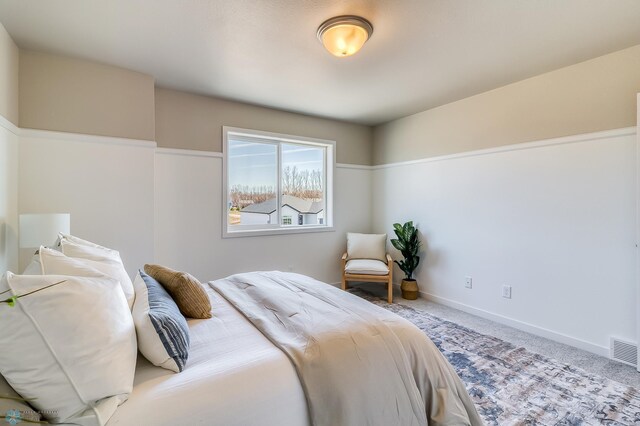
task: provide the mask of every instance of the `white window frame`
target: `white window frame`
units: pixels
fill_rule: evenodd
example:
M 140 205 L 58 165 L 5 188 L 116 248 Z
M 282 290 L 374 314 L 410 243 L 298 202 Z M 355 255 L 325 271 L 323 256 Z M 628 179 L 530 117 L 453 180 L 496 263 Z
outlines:
M 260 131 L 233 127 L 223 126 L 222 130 L 223 136 L 223 145 L 222 232 L 223 238 L 289 234 L 319 232 L 329 232 L 334 231 L 333 217 L 334 209 L 334 196 L 335 188 L 334 181 L 336 162 L 335 151 L 336 141 Z M 238 230 L 230 230 L 228 222 L 228 206 L 229 200 L 228 177 L 228 157 L 229 149 L 228 144 L 230 135 L 242 138 L 253 139 L 257 142 L 277 144 L 277 167 L 276 207 L 281 206 L 277 210 L 277 218 L 276 223 L 257 225 L 244 225 Z M 281 166 L 282 162 L 282 143 L 304 145 L 313 145 L 325 148 L 324 165 L 325 173 L 323 186 L 325 203 L 324 224 L 320 225 L 282 225 L 281 210 L 282 188 Z

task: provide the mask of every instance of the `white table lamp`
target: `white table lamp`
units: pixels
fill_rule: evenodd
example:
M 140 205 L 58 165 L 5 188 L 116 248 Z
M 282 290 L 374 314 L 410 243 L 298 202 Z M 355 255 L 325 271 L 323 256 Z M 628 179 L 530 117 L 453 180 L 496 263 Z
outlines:
M 59 233 L 70 234 L 70 213 L 64 213 L 62 214 L 21 214 L 19 218 L 19 242 L 21 248 L 38 248 L 42 245 L 53 245 L 56 241 Z

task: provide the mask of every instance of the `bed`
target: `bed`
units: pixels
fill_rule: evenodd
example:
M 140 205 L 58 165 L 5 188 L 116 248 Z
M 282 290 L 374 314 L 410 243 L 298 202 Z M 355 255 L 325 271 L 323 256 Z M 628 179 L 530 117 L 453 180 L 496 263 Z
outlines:
M 468 395 L 454 371 L 427 337 L 411 323 L 387 311 L 348 293 L 298 274 L 267 272 L 237 275 L 205 285 L 212 304 L 213 319 L 189 321 L 191 345 L 187 367 L 179 375 L 154 366 L 140 356 L 138 362 L 133 390 L 127 402 L 121 405 L 109 421 L 107 426 L 122 425 L 261 425 L 296 426 L 312 424 L 422 424 L 443 425 L 482 424 Z M 399 341 L 397 346 L 406 356 L 393 352 L 394 358 L 403 358 L 410 369 L 406 393 L 421 399 L 412 408 L 423 413 L 407 413 L 412 409 L 395 394 L 403 394 L 404 390 L 393 391 L 394 379 L 388 378 L 380 361 L 386 359 L 392 374 L 401 367 L 383 357 L 385 350 L 375 349 L 365 353 L 368 335 L 380 338 L 381 330 Z M 365 338 L 352 324 L 350 331 L 340 339 L 353 339 L 354 359 L 350 361 L 348 352 L 340 353 L 337 347 L 333 328 L 352 319 L 366 326 Z M 325 341 L 314 346 L 315 354 L 308 344 L 296 353 L 297 341 Z M 303 325 L 308 323 L 314 318 L 315 337 L 309 338 Z M 323 364 L 318 354 L 328 348 L 330 362 Z M 388 403 L 393 409 L 391 414 L 383 409 L 387 395 L 397 399 Z M 345 382 L 344 376 L 351 375 L 350 370 L 360 370 Z M 376 330 L 372 334 L 370 324 L 378 322 Z M 393 417 L 401 420 L 390 423 L 385 420 Z
M 127 402 L 121 405 L 109 421 L 107 426 L 120 425 L 126 426 L 141 425 L 218 425 L 222 426 L 245 425 L 308 425 L 309 421 L 304 394 L 293 367 L 284 353 L 276 347 L 227 301 L 210 287 L 206 286 L 212 304 L 213 318 L 205 320 L 189 320 L 191 344 L 187 368 L 179 374 L 154 366 L 139 355 L 133 391 Z

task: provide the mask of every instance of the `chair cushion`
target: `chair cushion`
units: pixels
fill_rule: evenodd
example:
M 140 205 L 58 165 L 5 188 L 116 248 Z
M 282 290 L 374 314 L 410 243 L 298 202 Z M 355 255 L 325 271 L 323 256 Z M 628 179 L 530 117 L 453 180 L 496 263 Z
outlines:
M 387 275 L 389 271 L 387 264 L 383 262 L 378 260 L 366 259 L 354 259 L 348 261 L 345 268 L 345 272 L 348 274 L 381 275 Z
M 371 234 L 349 233 L 347 235 L 347 253 L 349 259 L 370 259 L 379 260 L 385 262 L 386 258 L 386 244 L 387 234 Z

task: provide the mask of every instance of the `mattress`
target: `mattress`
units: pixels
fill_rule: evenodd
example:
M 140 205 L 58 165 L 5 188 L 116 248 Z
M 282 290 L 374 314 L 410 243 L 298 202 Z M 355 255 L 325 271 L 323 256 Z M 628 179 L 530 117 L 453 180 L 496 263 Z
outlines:
M 211 300 L 213 318 L 204 320 L 189 320 L 191 344 L 187 365 L 183 372 L 176 373 L 154 366 L 139 355 L 133 391 L 127 402 L 120 406 L 106 426 L 152 425 L 156 426 L 195 425 L 245 426 L 258 425 L 298 426 L 310 424 L 305 396 L 295 369 L 286 355 L 272 343 L 221 296 L 209 287 L 205 286 Z

